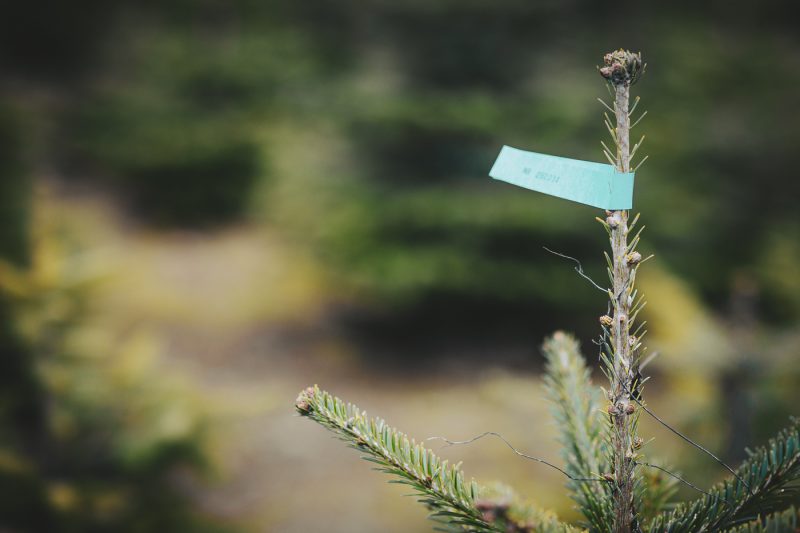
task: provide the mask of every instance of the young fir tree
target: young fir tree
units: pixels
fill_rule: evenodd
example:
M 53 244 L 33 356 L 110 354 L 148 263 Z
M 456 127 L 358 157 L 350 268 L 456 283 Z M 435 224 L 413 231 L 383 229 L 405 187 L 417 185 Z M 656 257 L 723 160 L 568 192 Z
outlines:
M 301 414 L 331 429 L 380 469 L 413 488 L 444 530 L 476 532 L 552 532 L 587 531 L 625 533 L 644 531 L 659 532 L 797 532 L 800 479 L 800 423 L 796 420 L 763 447 L 750 452 L 750 457 L 734 470 L 675 430 L 676 434 L 728 468 L 732 477 L 703 492 L 703 498 L 666 508 L 678 481 L 689 483 L 661 466 L 647 462 L 642 453 L 643 440 L 636 431 L 641 411 L 661 421 L 645 404 L 642 394 L 644 381 L 641 372 L 643 325 L 635 320 L 645 301 L 634 287 L 636 274 L 644 260 L 637 250 L 642 229 L 635 233 L 638 216 L 630 220 L 628 211 L 607 211 L 605 219 L 598 218 L 610 237 L 611 255 L 606 254 L 610 281 L 608 314 L 601 316 L 601 366 L 611 386 L 602 393 L 592 388 L 588 370 L 575 339 L 559 331 L 544 343 L 546 370 L 545 382 L 560 433 L 567 487 L 585 519 L 578 526 L 561 522 L 552 514 L 522 501 L 504 487 L 487 488 L 466 480 L 463 472 L 380 419 L 368 418 L 363 412 L 315 386 L 300 392 L 295 408 Z M 639 99 L 630 107 L 630 89 L 645 71 L 640 54 L 619 50 L 606 55 L 600 73 L 608 82 L 615 100 L 607 107 L 614 115 L 614 122 L 606 113 L 606 124 L 616 148 L 612 151 L 604 142 L 605 155 L 620 172 L 631 172 L 631 162 L 642 142 L 630 147 L 631 118 Z

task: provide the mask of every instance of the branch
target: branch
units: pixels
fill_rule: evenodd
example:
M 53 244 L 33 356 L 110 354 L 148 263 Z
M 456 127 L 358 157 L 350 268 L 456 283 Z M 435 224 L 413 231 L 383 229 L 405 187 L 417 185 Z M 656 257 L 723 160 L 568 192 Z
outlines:
M 344 441 L 364 454 L 363 458 L 379 465 L 376 469 L 400 478 L 390 481 L 411 486 L 420 497 L 419 501 L 432 511 L 431 518 L 447 524 L 457 531 L 476 533 L 496 533 L 515 532 L 524 533 L 536 531 L 553 532 L 567 532 L 572 530 L 567 525 L 559 523 L 552 515 L 538 513 L 538 520 L 531 523 L 514 523 L 515 529 L 508 529 L 507 516 L 498 514 L 495 506 L 489 505 L 483 495 L 487 493 L 473 481 L 467 483 L 460 468 L 440 459 L 431 451 L 409 439 L 406 435 L 387 425 L 383 420 L 369 418 L 354 405 L 348 404 L 315 386 L 302 391 L 296 401 L 295 407 L 300 414 L 313 420 L 333 431 Z
M 484 517 L 503 531 L 509 532 L 576 533 L 580 531 L 567 525 L 560 523 L 552 512 L 544 511 L 523 501 L 508 487 L 498 483 L 480 489 L 479 499 L 475 503 L 482 512 Z
M 546 358 L 546 373 L 544 379 L 547 396 L 553 405 L 551 410 L 559 429 L 566 471 L 573 478 L 586 478 L 603 475 L 609 468 L 606 459 L 608 453 L 604 448 L 604 426 L 598 418 L 599 400 L 590 380 L 590 375 L 575 338 L 562 332 L 558 332 L 544 342 L 543 350 Z M 567 484 L 592 530 L 603 531 L 613 520 L 610 489 L 608 484 L 601 485 L 571 480 Z
M 800 514 L 797 509 L 793 506 L 785 511 L 772 514 L 763 521 L 756 520 L 729 530 L 728 533 L 796 533 L 800 524 Z
M 736 471 L 736 477 L 726 480 L 709 490 L 709 495 L 690 503 L 681 505 L 671 512 L 660 515 L 653 521 L 652 530 L 668 532 L 707 531 L 720 531 L 753 521 L 767 513 L 781 511 L 798 502 L 800 473 L 800 420 L 794 420 L 790 427 L 782 431 L 764 447 L 757 449 Z

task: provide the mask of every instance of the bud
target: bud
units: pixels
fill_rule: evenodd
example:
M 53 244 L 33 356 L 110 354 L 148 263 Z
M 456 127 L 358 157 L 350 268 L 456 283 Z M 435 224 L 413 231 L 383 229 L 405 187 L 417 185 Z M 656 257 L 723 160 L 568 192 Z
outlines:
M 599 69 L 601 75 L 612 84 L 617 85 L 633 85 L 639 78 L 644 70 L 644 64 L 642 63 L 641 54 L 621 49 L 607 54 L 603 57 L 605 66 Z
M 629 265 L 633 265 L 637 264 L 641 262 L 642 258 L 641 254 L 639 252 L 633 251 L 635 252 L 632 252 L 626 256 L 626 260 Z
M 628 403 L 625 407 L 624 412 L 629 415 L 633 414 L 635 412 L 635 408 L 634 404 L 630 403 Z
M 297 410 L 300 414 L 305 415 L 309 414 L 313 409 L 310 401 L 313 397 L 315 392 L 313 387 L 308 387 L 301 392 L 298 396 L 295 402 L 295 406 Z
M 630 347 L 634 347 L 637 343 L 638 342 L 638 338 L 635 336 L 631 335 L 629 338 L 629 343 Z
M 602 315 L 599 319 L 601 325 L 608 327 L 612 326 L 613 324 L 613 320 L 610 316 L 606 315 Z

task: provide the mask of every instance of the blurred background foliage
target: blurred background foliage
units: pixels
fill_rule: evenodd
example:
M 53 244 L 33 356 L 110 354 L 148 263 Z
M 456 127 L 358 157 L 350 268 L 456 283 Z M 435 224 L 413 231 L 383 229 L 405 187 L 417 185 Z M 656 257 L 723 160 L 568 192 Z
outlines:
M 159 345 L 150 332 L 140 328 L 116 336 L 111 328 L 102 328 L 100 319 L 91 320 L 93 287 L 102 282 L 108 263 L 104 258 L 84 252 L 54 227 L 55 221 L 45 213 L 35 213 L 28 269 L 17 269 L 7 263 L 0 268 L 0 286 L 14 315 L 9 321 L 19 345 L 25 352 L 25 382 L 16 381 L 4 389 L 3 413 L 16 422 L 16 427 L 4 426 L 4 445 L 0 480 L 4 497 L 3 512 L 6 525 L 12 528 L 75 531 L 134 531 L 166 529 L 217 531 L 194 518 L 190 508 L 180 504 L 181 498 L 165 481 L 178 465 L 201 469 L 207 464 L 201 451 L 206 434 L 200 398 L 177 376 L 165 374 L 157 362 Z
M 485 176 L 502 144 L 588 160 L 601 160 L 603 86 L 594 69 L 605 51 L 621 46 L 642 50 L 651 67 L 636 90 L 649 114 L 639 127 L 650 159 L 638 174 L 635 204 L 646 222 L 645 247 L 658 255 L 643 274 L 653 347 L 660 352 L 651 401 L 674 412 L 674 421 L 735 461 L 747 443 L 761 442 L 797 410 L 800 300 L 800 185 L 795 175 L 800 57 L 796 13 L 787 2 L 629 3 L 439 0 L 195 1 L 81 1 L 69 3 L 12 3 L 0 23 L 0 256 L 0 377 L 1 526 L 21 530 L 202 530 L 238 525 L 258 530 L 309 531 L 318 523 L 287 501 L 292 493 L 316 494 L 340 472 L 325 462 L 293 455 L 295 426 L 283 418 L 296 387 L 324 378 L 378 402 L 379 394 L 414 404 L 404 420 L 423 432 L 486 430 L 490 420 L 512 424 L 521 403 L 536 401 L 535 392 L 509 372 L 538 373 L 538 344 L 554 328 L 569 328 L 583 338 L 588 358 L 604 298 L 542 245 L 578 257 L 595 280 L 603 280 L 603 238 L 593 210 L 492 182 Z M 371 515 L 344 515 L 330 531 L 372 531 L 382 516 L 405 512 L 373 502 Z M 714 471 L 707 461 L 665 443 L 660 450 L 693 472 Z M 472 406 L 459 422 L 422 414 L 457 410 L 459 405 Z M 546 498 L 546 484 L 520 478 L 527 492 Z M 267 454 L 266 463 L 238 464 L 249 454 Z M 215 493 L 202 475 L 227 479 Z M 331 510 L 352 501 L 328 496 Z M 569 517 L 569 502 L 550 501 Z M 307 454 L 329 454 L 322 443 Z

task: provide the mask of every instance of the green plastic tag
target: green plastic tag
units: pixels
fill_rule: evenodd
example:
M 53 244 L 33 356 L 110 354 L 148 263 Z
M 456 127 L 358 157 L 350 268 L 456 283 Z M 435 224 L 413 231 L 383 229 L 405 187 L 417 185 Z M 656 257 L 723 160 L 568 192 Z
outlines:
M 493 178 L 535 191 L 608 210 L 627 210 L 632 208 L 634 173 L 620 173 L 612 165 L 583 161 L 519 150 L 505 145 L 488 174 Z

